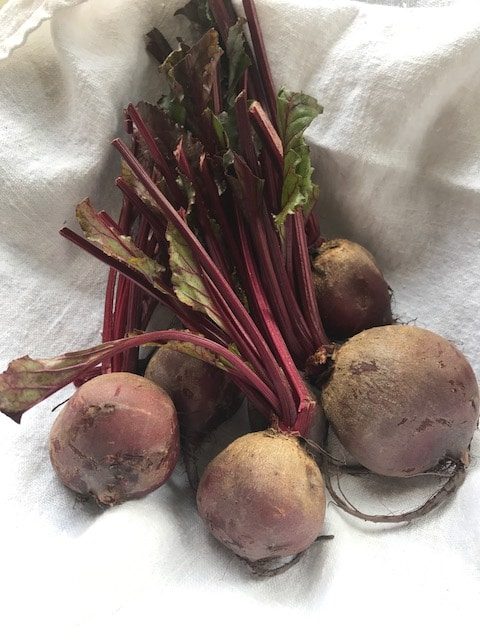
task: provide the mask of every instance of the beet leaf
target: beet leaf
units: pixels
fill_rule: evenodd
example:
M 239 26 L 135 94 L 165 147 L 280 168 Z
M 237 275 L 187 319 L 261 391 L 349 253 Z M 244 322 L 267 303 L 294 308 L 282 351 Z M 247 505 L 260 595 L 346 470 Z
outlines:
M 279 407 L 277 399 L 269 386 L 263 382 L 235 352 L 201 336 L 185 331 L 167 330 L 146 333 L 125 338 L 82 350 L 47 359 L 33 359 L 27 356 L 12 361 L 5 372 L 0 375 L 0 411 L 19 423 L 23 413 L 79 377 L 86 374 L 105 359 L 110 358 L 118 353 L 147 344 L 159 345 L 170 342 L 170 348 L 179 348 L 193 356 L 228 371 L 232 377 L 254 393 L 260 393 L 273 410 L 278 413 Z M 180 343 L 186 343 L 188 347 L 180 346 Z
M 122 235 L 116 224 L 109 220 L 106 214 L 96 212 L 87 198 L 77 206 L 76 213 L 77 219 L 84 233 L 86 239 L 101 249 L 105 254 L 116 258 L 144 276 L 147 281 L 160 290 L 165 290 L 160 275 L 165 271 L 164 267 L 154 260 L 150 258 L 140 250 L 130 237 Z
M 302 208 L 306 218 L 313 207 L 318 195 L 318 187 L 311 181 L 313 170 L 310 159 L 309 149 L 304 140 L 304 132 L 316 117 L 322 112 L 322 108 L 315 99 L 302 93 L 287 92 L 283 89 L 278 93 L 277 104 L 277 124 L 284 151 L 284 171 L 281 201 L 281 210 L 276 216 L 277 227 L 282 231 L 287 215 L 295 213 L 298 208 Z

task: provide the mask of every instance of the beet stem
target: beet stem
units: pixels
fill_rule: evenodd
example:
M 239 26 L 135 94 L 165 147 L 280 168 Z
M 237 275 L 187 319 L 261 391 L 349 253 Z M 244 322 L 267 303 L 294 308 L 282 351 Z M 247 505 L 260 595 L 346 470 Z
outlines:
M 317 348 L 328 345 L 329 341 L 327 337 L 321 320 L 315 293 L 305 230 L 303 213 L 299 208 L 293 216 L 293 231 L 294 241 L 293 246 L 296 248 L 297 258 L 294 262 L 294 267 L 297 271 L 298 276 L 297 280 L 300 297 L 303 308 L 303 313 L 316 344 Z
M 242 247 L 246 269 L 251 287 L 252 296 L 256 305 L 259 310 L 259 315 L 268 334 L 273 348 L 292 387 L 297 399 L 300 404 L 304 398 L 309 398 L 309 393 L 292 359 L 281 334 L 274 320 L 267 300 L 259 280 L 247 238 L 243 219 L 239 215 L 239 228 L 240 242 Z M 286 424 L 290 426 L 296 425 L 298 421 L 298 416 L 290 413 L 289 420 Z M 302 434 L 302 430 L 298 429 Z
M 182 202 L 184 197 L 176 182 L 175 177 L 162 154 L 155 140 L 148 127 L 132 103 L 127 108 L 127 113 L 134 123 L 148 148 L 150 153 L 160 172 L 165 179 L 169 189 L 176 202 Z
M 252 40 L 253 47 L 255 55 L 266 96 L 266 100 L 272 120 L 276 121 L 276 95 L 271 72 L 267 56 L 263 37 L 260 26 L 256 9 L 253 0 L 242 0 L 245 13 Z
M 280 137 L 259 101 L 255 101 L 250 105 L 249 110 L 250 116 L 255 125 L 257 130 L 260 135 L 262 140 L 271 153 L 276 162 L 278 168 L 283 174 L 283 146 Z
M 278 365 L 263 336 L 256 326 L 249 314 L 204 248 L 183 219 L 150 178 L 142 166 L 125 144 L 117 138 L 113 143 L 137 177 L 153 198 L 166 218 L 175 227 L 185 240 L 202 268 L 215 284 L 223 298 L 242 325 L 244 331 L 249 334 L 256 345 L 260 355 L 279 396 L 283 395 L 286 390 L 286 382 L 279 373 Z

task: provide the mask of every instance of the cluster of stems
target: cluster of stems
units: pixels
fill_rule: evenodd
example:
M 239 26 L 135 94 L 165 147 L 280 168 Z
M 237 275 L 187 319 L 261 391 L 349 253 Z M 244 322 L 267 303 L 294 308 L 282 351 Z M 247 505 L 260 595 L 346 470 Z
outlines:
M 195 123 L 195 138 L 203 144 L 197 163 L 194 167 L 185 146 L 188 140 L 183 133 L 171 154 L 166 154 L 140 109 L 130 104 L 126 111 L 127 130 L 133 139 L 130 147 L 118 138 L 113 143 L 135 180 L 134 184 L 123 176 L 116 181 L 124 196 L 118 224 L 104 212 L 97 214 L 105 225 L 120 238 L 129 235 L 144 254 L 164 266 L 161 286 L 155 286 L 128 264 L 109 254 L 69 229 L 61 229 L 63 235 L 110 266 L 106 292 L 103 332 L 104 343 L 119 340 L 135 331 L 146 329 L 157 304 L 164 305 L 174 312 L 188 331 L 153 332 L 130 340 L 128 352 L 119 347 L 101 362 L 101 371 L 136 371 L 138 366 L 138 348 L 145 340 L 186 342 L 210 351 L 229 363 L 228 371 L 240 388 L 260 411 L 286 430 L 305 433 L 310 423 L 315 404 L 301 374 L 309 357 L 327 347 L 328 340 L 323 328 L 313 288 L 309 251 L 320 239 L 314 216 L 305 217 L 300 207 L 288 217 L 281 233 L 275 223 L 274 214 L 279 211 L 284 169 L 284 153 L 276 122 L 276 94 L 255 7 L 251 0 L 243 0 L 253 50 L 246 44 L 252 62 L 238 82 L 238 92 L 231 106 L 239 138 L 226 179 L 232 182 L 222 192 L 218 186 L 211 122 L 201 113 Z M 211 312 L 194 308 L 177 297 L 170 268 L 167 231 L 173 228 L 193 257 Z M 210 0 L 209 5 L 222 46 L 226 48 L 230 30 L 237 18 L 230 3 Z M 213 73 L 208 108 L 218 117 L 226 107 L 218 63 Z M 187 193 L 179 186 L 179 175 L 188 180 L 195 192 L 195 229 L 189 221 Z M 171 51 L 165 39 L 156 32 L 150 43 L 150 51 L 162 61 Z

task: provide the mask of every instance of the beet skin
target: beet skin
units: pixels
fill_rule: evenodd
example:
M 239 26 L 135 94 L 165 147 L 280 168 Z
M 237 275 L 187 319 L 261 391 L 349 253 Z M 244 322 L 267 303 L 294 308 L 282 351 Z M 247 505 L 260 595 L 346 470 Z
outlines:
M 474 373 L 467 360 L 453 344 L 435 333 L 412 326 L 394 325 L 369 329 L 353 337 L 337 350 L 332 374 L 322 390 L 322 401 L 327 418 L 343 445 L 357 461 L 373 472 L 388 476 L 407 476 L 430 470 L 446 458 L 461 460 L 467 451 L 478 421 L 479 409 L 479 391 Z
M 176 408 L 180 427 L 189 433 L 202 430 L 206 426 L 218 424 L 232 415 L 238 408 L 240 401 L 240 394 L 238 389 L 227 375 L 220 369 L 201 360 L 184 353 L 173 350 L 165 346 L 160 346 L 153 355 L 146 369 L 145 377 L 159 385 L 171 398 Z
M 179 438 L 176 412 L 170 397 L 151 381 L 131 373 L 111 373 L 93 378 L 80 387 L 55 420 L 50 436 L 50 455 L 53 467 L 63 483 L 78 494 L 94 497 L 99 504 L 108 506 L 118 504 L 128 499 L 141 497 L 165 483 L 174 469 L 179 453 Z
M 373 257 L 367 250 L 360 245 L 344 239 L 326 241 L 319 249 L 313 264 L 313 277 L 316 295 L 323 324 L 327 334 L 332 339 L 343 340 L 371 327 L 392 324 L 391 291 Z
M 252 562 L 295 555 L 309 547 L 320 534 L 323 526 L 325 510 L 325 496 L 323 478 L 317 465 L 302 447 L 296 437 L 270 429 L 264 432 L 250 433 L 237 439 L 210 462 L 202 476 L 197 494 L 197 503 L 200 514 L 215 537 L 238 555 Z

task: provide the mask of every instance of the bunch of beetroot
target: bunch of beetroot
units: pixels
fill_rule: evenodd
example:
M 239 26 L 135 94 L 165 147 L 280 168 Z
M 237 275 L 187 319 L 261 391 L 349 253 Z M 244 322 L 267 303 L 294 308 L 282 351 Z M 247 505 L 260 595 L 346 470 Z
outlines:
M 297 557 L 321 535 L 325 511 L 325 483 L 337 504 L 354 515 L 379 521 L 409 520 L 427 512 L 458 486 L 463 477 L 478 416 L 479 396 L 475 375 L 463 355 L 450 342 L 427 330 L 392 323 L 391 292 L 372 256 L 359 245 L 344 239 L 326 241 L 320 236 L 313 210 L 318 195 L 304 132 L 321 109 L 314 99 L 301 93 L 275 92 L 253 1 L 243 0 L 246 19 L 237 17 L 229 1 L 191 0 L 180 12 L 197 35 L 193 46 L 180 39 L 175 50 L 156 29 L 148 35 L 148 50 L 159 62 L 167 90 L 156 104 L 129 105 L 125 112 L 130 143 L 113 141 L 121 156 L 121 176 L 116 180 L 124 199 L 118 222 L 86 200 L 76 208 L 83 237 L 66 228 L 60 233 L 111 267 L 107 285 L 102 345 L 42 361 L 20 357 L 0 377 L 0 409 L 19 421 L 23 412 L 72 381 L 79 387 L 55 421 L 50 438 L 51 461 L 62 482 L 79 494 L 92 497 L 101 505 L 114 505 L 146 494 L 168 481 L 181 451 L 200 514 L 215 537 L 254 566 L 268 569 L 268 562 Z M 414 512 L 393 516 L 362 515 L 334 490 L 329 476 L 342 464 L 328 452 L 328 426 L 359 465 L 378 475 L 401 477 L 439 470 L 448 478 L 436 495 Z M 250 419 L 204 467 L 198 459 L 203 445 L 247 399 Z M 149 331 L 157 307 L 167 308 L 176 315 L 178 328 Z M 156 349 L 145 368 L 139 349 L 146 344 Z

